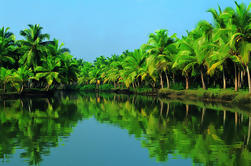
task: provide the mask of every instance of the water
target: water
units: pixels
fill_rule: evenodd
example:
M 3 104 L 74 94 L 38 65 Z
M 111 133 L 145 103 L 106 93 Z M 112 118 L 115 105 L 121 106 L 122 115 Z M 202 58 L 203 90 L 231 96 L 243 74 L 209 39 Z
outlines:
M 107 165 L 112 166 L 145 165 L 143 166 L 168 165 L 209 165 L 224 166 L 239 165 L 243 166 L 247 165 L 251 165 L 250 141 L 251 115 L 247 110 L 241 110 L 237 108 L 229 108 L 223 105 L 217 105 L 206 103 L 200 103 L 185 101 L 181 102 L 150 97 L 104 94 L 67 93 L 59 92 L 55 97 L 47 98 L 28 98 L 13 100 L 8 100 L 0 101 L 0 165 L 6 166 L 25 165 L 31 165 L 52 166 L 56 165 L 65 166 L 73 165 L 78 166 L 82 165 L 95 166 Z

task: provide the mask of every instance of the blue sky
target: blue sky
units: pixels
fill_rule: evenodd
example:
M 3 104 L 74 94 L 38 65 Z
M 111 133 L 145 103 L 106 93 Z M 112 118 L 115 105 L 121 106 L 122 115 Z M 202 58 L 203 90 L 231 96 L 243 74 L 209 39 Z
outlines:
M 69 48 L 74 56 L 88 61 L 92 61 L 97 57 L 101 55 L 110 56 L 115 53 L 118 54 L 127 49 L 132 50 L 138 48 L 147 41 L 149 33 L 153 32 L 158 29 L 168 29 L 170 34 L 177 33 L 179 37 L 187 30 L 193 29 L 198 21 L 202 19 L 212 21 L 211 15 L 205 11 L 210 8 L 217 8 L 217 3 L 223 8 L 227 6 L 234 6 L 234 0 L 5 0 L 1 2 L 0 15 L 0 26 L 9 26 L 12 30 L 20 40 L 19 31 L 27 27 L 27 24 L 39 24 L 44 28 L 43 32 L 49 33 L 52 38 L 56 38 L 65 43 L 65 47 Z M 238 2 L 243 2 L 249 4 L 250 0 L 238 0 Z

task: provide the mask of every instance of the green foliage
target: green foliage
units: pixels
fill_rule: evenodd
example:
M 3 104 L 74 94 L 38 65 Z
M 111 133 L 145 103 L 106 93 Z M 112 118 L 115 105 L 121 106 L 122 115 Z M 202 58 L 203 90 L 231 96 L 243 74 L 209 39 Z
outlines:
M 184 88 L 183 84 L 181 83 L 176 83 L 171 85 L 171 89 L 178 90 L 183 90 Z
M 96 88 L 97 87 L 93 84 L 88 84 L 90 85 L 85 85 L 80 88 L 80 90 L 87 90 L 94 91 Z
M 103 56 L 97 57 L 93 63 L 85 61 L 81 59 L 76 59 L 70 54 L 70 50 L 63 47 L 65 45 L 56 39 L 50 40 L 50 35 L 41 33 L 43 28 L 39 24 L 32 25 L 28 25 L 28 28 L 20 31 L 20 35 L 24 38 L 21 40 L 16 40 L 14 34 L 9 32 L 9 28 L 0 28 L 0 65 L 2 72 L 0 85 L 4 90 L 14 87 L 20 94 L 25 88 L 56 89 L 96 89 L 105 90 L 113 88 L 131 88 L 135 91 L 140 88 L 150 87 L 154 89 L 167 87 L 177 90 L 193 88 L 208 88 L 223 87 L 223 89 L 235 87 L 235 91 L 249 87 L 249 92 L 251 93 L 250 65 L 251 37 L 251 21 L 250 4 L 248 8 L 244 3 L 240 4 L 235 2 L 236 8 L 228 7 L 208 10 L 213 15 L 213 24 L 203 20 L 198 22 L 195 28 L 179 39 L 176 36 L 176 34 L 169 35 L 167 29 L 161 29 L 149 34 L 149 40 L 138 49 L 131 51 L 126 50 L 120 55 L 113 55 L 107 58 Z M 11 77 L 7 81 L 6 69 Z M 29 72 L 25 74 L 24 68 Z

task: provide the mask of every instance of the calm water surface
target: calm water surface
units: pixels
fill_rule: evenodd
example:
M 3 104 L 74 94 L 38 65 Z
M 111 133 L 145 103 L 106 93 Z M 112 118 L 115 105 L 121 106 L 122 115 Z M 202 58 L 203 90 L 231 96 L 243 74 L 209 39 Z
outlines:
M 244 110 L 227 108 L 223 106 L 202 103 L 176 102 L 171 100 L 137 96 L 98 94 L 78 94 L 80 93 L 68 94 L 60 92 L 51 98 L 27 98 L 15 100 L 0 100 L 0 165 L 7 166 L 35 165 L 48 166 L 78 166 L 82 165 L 95 166 L 115 166 L 142 165 L 146 166 L 179 165 L 206 165 L 227 166 L 238 165 L 242 166 L 251 165 L 251 147 L 250 142 L 251 114 Z

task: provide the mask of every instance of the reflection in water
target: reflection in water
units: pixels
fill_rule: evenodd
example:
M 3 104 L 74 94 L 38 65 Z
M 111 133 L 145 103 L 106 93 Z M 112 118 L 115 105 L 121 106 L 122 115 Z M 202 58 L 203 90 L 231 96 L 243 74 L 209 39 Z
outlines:
M 81 121 L 88 118 L 93 117 L 100 123 L 108 123 L 127 130 L 129 134 L 141 139 L 142 147 L 147 148 L 149 152 L 149 156 L 157 161 L 162 162 L 168 161 L 169 154 L 182 156 L 184 158 L 191 158 L 195 164 L 212 165 L 250 165 L 251 154 L 250 140 L 251 118 L 248 113 L 229 112 L 228 110 L 213 110 L 208 108 L 174 102 L 162 99 L 135 96 L 99 94 L 66 94 L 61 92 L 52 98 L 45 98 L 33 99 L 29 98 L 14 100 L 10 100 L 0 101 L 0 158 L 4 161 L 11 158 L 16 149 L 23 149 L 20 157 L 26 160 L 31 165 L 37 165 L 43 161 L 43 156 L 50 155 L 50 148 L 58 146 L 60 141 L 70 136 L 73 128 Z

